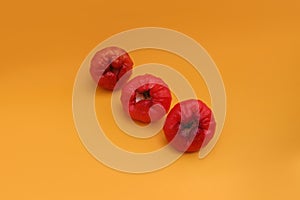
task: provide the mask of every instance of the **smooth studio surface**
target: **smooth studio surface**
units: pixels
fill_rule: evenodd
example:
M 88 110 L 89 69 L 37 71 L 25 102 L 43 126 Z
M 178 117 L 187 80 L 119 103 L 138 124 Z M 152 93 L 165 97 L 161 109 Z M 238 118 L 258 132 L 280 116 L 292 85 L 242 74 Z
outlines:
M 139 1 L 63 1 L 29 1 L 4 2 L 0 9 L 0 37 L 1 45 L 0 56 L 0 110 L 1 132 L 0 149 L 0 199 L 181 199 L 299 199 L 300 171 L 300 133 L 298 114 L 300 110 L 299 81 L 300 19 L 300 2 L 290 0 L 280 3 L 272 1 L 166 1 L 154 1 L 144 4 Z M 212 152 L 203 160 L 198 159 L 198 154 L 186 154 L 170 166 L 156 172 L 143 174 L 131 174 L 119 172 L 104 166 L 88 153 L 80 141 L 73 122 L 72 105 L 72 91 L 77 71 L 88 53 L 98 44 L 112 35 L 126 30 L 145 26 L 155 26 L 173 29 L 192 37 L 206 49 L 217 65 L 224 81 L 227 97 L 227 114 L 224 128 L 220 138 Z M 107 109 L 111 103 L 111 93 L 98 89 L 95 100 L 97 116 L 111 141 L 120 147 L 133 152 L 149 152 L 166 145 L 162 132 L 148 139 L 134 139 L 118 129 L 111 112 L 104 115 L 102 109 Z M 193 86 L 197 96 L 210 105 L 211 101 L 204 81 L 186 61 L 167 52 L 148 49 L 135 51 L 130 54 L 136 66 L 152 62 L 164 64 L 172 67 L 184 75 Z M 176 105 L 176 97 L 172 103 Z

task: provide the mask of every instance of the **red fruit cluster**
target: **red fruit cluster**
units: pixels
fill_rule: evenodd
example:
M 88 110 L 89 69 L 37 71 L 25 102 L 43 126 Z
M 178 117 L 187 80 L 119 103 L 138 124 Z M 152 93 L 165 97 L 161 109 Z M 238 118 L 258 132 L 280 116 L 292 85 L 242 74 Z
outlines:
M 213 137 L 215 132 L 216 124 L 213 114 L 210 108 L 200 100 L 192 99 L 180 102 L 173 107 L 167 116 L 163 129 L 165 135 L 168 142 L 176 149 L 183 152 L 191 152 L 198 151 L 201 147 L 205 147 Z M 146 74 L 134 78 L 124 85 L 119 84 L 122 88 L 121 100 L 124 110 L 132 119 L 146 123 L 152 122 L 161 119 L 169 111 L 172 98 L 171 93 L 166 83 L 161 79 L 152 75 Z M 129 75 L 122 80 L 127 81 L 131 73 L 133 62 L 126 51 L 117 47 L 108 47 L 97 52 L 91 60 L 90 74 L 99 86 L 105 89 L 113 90 L 122 76 Z
M 206 146 L 213 137 L 216 127 L 216 123 L 212 112 L 210 108 L 200 100 L 191 99 L 179 103 L 175 105 L 169 113 L 163 128 L 166 137 L 173 147 L 180 151 L 187 152 L 191 152 L 198 151 L 202 147 Z
M 172 100 L 171 93 L 166 83 L 161 80 L 161 79 L 151 75 L 147 74 L 145 75 L 137 76 L 125 85 L 122 90 L 121 101 L 123 105 L 124 110 L 130 115 L 132 119 L 146 123 L 148 123 L 152 121 L 156 121 L 162 118 L 168 111 L 170 107 L 171 101 Z
M 113 90 L 115 86 L 118 81 L 124 74 L 132 69 L 133 63 L 131 59 L 126 51 L 120 48 L 116 47 L 108 47 L 106 48 L 101 50 L 97 52 L 94 56 L 91 61 L 90 72 L 93 79 L 97 82 L 99 86 L 105 89 L 112 90 Z M 130 75 L 131 74 L 128 74 L 128 79 Z

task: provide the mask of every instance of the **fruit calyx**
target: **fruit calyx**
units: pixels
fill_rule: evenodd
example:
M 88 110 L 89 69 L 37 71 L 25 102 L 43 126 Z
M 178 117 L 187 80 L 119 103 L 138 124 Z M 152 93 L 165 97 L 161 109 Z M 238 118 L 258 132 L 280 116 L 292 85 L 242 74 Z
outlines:
M 199 128 L 200 127 L 198 122 L 195 120 L 191 120 L 193 121 L 190 121 L 186 123 L 181 124 L 179 128 L 179 134 L 188 139 L 193 139 L 197 132 Z
M 135 101 L 136 103 L 143 100 L 151 100 L 152 98 L 150 94 L 150 90 L 150 89 L 143 92 L 136 91 L 135 96 Z

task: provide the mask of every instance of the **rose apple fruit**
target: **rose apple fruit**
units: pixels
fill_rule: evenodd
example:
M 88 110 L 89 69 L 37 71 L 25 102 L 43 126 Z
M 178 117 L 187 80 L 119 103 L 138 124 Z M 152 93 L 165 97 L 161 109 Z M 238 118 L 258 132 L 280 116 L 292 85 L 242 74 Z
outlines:
M 215 132 L 216 124 L 213 114 L 210 108 L 204 103 L 200 100 L 190 99 L 191 100 L 186 100 L 175 105 L 171 110 L 167 116 L 163 129 L 165 135 L 167 140 L 173 147 L 179 151 L 184 152 L 193 152 L 197 151 L 202 147 L 206 146 L 213 137 Z
M 116 84 L 121 77 L 127 72 L 129 73 L 125 74 L 129 77 L 130 76 L 133 63 L 130 57 L 127 52 L 123 49 L 116 47 L 112 46 L 114 47 L 108 47 L 96 52 L 91 61 L 90 66 L 90 73 L 95 82 L 98 83 L 98 86 L 108 90 L 113 90 Z
M 144 74 L 146 75 L 141 75 L 136 77 L 131 80 L 122 88 L 121 101 L 124 109 L 127 114 L 131 116 L 132 119 L 142 122 L 146 123 L 150 123 L 152 121 L 156 121 L 162 118 L 169 110 L 172 98 L 171 93 L 167 84 L 163 80 L 159 78 L 149 74 Z

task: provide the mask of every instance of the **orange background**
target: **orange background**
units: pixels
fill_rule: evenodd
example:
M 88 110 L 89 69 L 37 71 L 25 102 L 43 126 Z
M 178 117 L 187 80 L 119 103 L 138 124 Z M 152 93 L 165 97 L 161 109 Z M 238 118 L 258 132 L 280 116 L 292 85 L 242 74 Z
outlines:
M 3 1 L 0 10 L 0 56 L 0 89 L 1 93 L 0 104 L 1 137 L 0 144 L 0 199 L 196 199 L 300 199 L 300 143 L 298 114 L 300 110 L 299 84 L 300 18 L 300 4 L 298 0 L 276 1 L 239 1 L 235 0 L 223 1 L 139 1 L 52 1 Z M 203 160 L 197 159 L 197 154 L 187 154 L 170 166 L 159 171 L 146 174 L 134 175 L 115 171 L 101 164 L 89 154 L 81 143 L 75 129 L 72 117 L 72 88 L 76 73 L 86 55 L 100 42 L 112 35 L 125 30 L 145 26 L 157 26 L 174 29 L 190 36 L 200 43 L 210 54 L 218 66 L 225 84 L 228 103 L 226 123 L 221 137 L 213 151 Z M 141 62 L 144 58 L 136 52 L 134 59 Z

